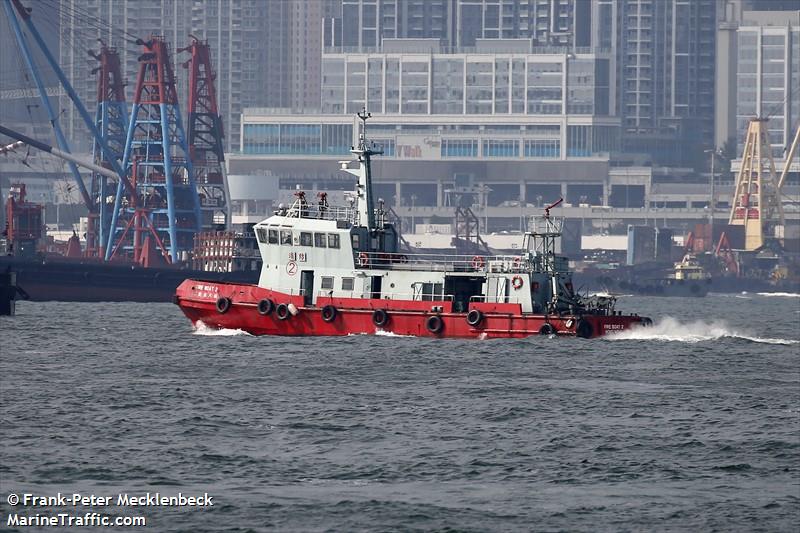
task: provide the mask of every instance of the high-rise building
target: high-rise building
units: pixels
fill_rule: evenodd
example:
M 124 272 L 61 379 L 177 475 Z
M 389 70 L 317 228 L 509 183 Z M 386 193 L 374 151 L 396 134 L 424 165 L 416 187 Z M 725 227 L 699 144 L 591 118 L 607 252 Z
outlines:
M 794 10 L 780 10 L 788 6 L 779 2 L 761 4 L 760 2 L 743 4 L 737 0 L 727 0 L 724 18 L 718 28 L 718 84 L 716 92 L 717 110 L 715 141 L 718 148 L 728 143 L 736 148 L 736 154 L 741 155 L 749 119 L 758 116 L 770 119 L 768 129 L 774 156 L 780 158 L 800 120 L 800 9 L 794 4 Z M 741 9 L 750 6 L 760 9 L 756 11 Z M 775 7 L 775 10 L 763 10 L 762 7 Z
M 93 110 L 96 100 L 96 77 L 92 72 L 97 66 L 87 52 L 99 48 L 97 38 L 120 51 L 122 74 L 129 86 L 135 83 L 141 46 L 134 43 L 133 35 L 145 39 L 152 34 L 163 36 L 170 45 L 173 61 L 177 61 L 175 54 L 176 46 L 185 46 L 191 31 L 191 0 L 146 0 L 142 1 L 124 0 L 61 0 L 58 13 L 46 13 L 54 7 L 46 4 L 34 5 L 34 21 L 39 24 L 49 19 L 58 18 L 60 25 L 60 37 L 59 64 L 87 108 Z M 63 111 L 61 122 L 65 133 L 75 151 L 89 151 L 92 144 L 88 130 L 75 107 L 65 95 L 60 100 L 60 107 Z M 184 69 L 175 69 L 182 107 L 185 103 L 186 91 L 180 89 L 185 86 L 186 74 Z
M 750 119 L 757 116 L 769 118 L 768 132 L 774 155 L 779 158 L 791 142 L 800 117 L 800 9 L 792 16 L 785 12 L 779 17 L 774 17 L 775 13 L 769 13 L 759 16 L 759 12 L 747 12 L 737 31 L 737 53 L 738 59 L 736 106 L 737 155 L 741 153 L 744 142 L 744 135 Z
M 714 113 L 716 0 L 617 0 L 598 3 L 597 9 L 615 10 L 616 57 L 618 110 L 623 122 L 623 147 L 626 151 L 648 153 L 657 163 L 674 165 L 694 163 L 713 137 Z
M 187 45 L 191 35 L 210 43 L 216 76 L 218 102 L 226 133 L 225 150 L 240 145 L 240 124 L 242 110 L 247 107 L 318 108 L 322 21 L 323 17 L 341 11 L 337 0 L 61 0 L 60 19 L 62 48 L 59 61 L 82 99 L 91 107 L 94 101 L 94 77 L 90 72 L 94 67 L 85 50 L 95 46 L 97 37 L 121 51 L 123 74 L 130 84 L 134 83 L 140 47 L 132 42 L 132 35 L 144 38 L 151 34 L 163 35 L 170 45 L 178 81 L 178 90 L 183 106 L 188 92 L 185 69 L 179 67 L 186 59 L 176 51 Z M 85 148 L 89 145 L 88 134 L 80 118 L 65 101 L 61 107 L 68 111 L 64 119 L 68 136 Z
M 342 6 L 340 16 L 326 22 L 326 44 L 346 47 L 379 48 L 383 39 L 410 38 L 438 39 L 445 45 L 453 47 L 473 47 L 478 39 L 530 39 L 538 46 L 590 46 L 590 26 L 591 0 L 341 0 Z

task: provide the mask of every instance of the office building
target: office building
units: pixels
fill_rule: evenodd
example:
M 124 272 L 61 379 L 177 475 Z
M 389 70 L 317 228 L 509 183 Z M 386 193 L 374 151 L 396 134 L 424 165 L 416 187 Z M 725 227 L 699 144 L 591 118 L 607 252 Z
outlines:
M 528 39 L 540 46 L 589 46 L 591 2 L 587 0 L 342 0 L 341 15 L 326 21 L 326 44 L 330 46 L 356 47 L 378 49 L 384 39 L 410 38 L 439 39 L 443 45 L 451 47 L 473 47 L 478 39 Z
M 657 164 L 690 165 L 695 163 L 713 137 L 714 113 L 716 0 L 618 0 L 598 4 L 606 18 L 611 17 L 615 20 L 617 84 L 619 112 L 623 122 L 623 150 L 648 153 Z
M 757 116 L 769 118 L 768 130 L 774 157 L 782 159 L 794 132 L 800 123 L 800 9 L 789 11 L 753 11 L 729 9 L 719 28 L 719 51 L 717 99 L 717 112 L 715 142 L 719 148 L 726 143 L 734 146 L 737 157 L 742 153 L 745 135 L 749 119 Z

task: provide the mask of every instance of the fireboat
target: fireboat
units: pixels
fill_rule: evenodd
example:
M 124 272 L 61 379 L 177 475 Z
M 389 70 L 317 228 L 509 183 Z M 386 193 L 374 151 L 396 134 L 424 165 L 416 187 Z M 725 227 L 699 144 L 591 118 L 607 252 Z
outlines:
M 364 110 L 358 113 L 361 124 L 358 146 L 351 149 L 354 161 L 340 161 L 341 169 L 358 178 L 349 206 L 330 206 L 323 195 L 318 204 L 309 203 L 301 190 L 290 208 L 282 208 L 254 227 L 263 264 L 257 285 L 187 279 L 176 289 L 175 302 L 193 323 L 216 329 L 239 329 L 254 335 L 319 336 L 374 334 L 448 338 L 519 338 L 537 335 L 554 335 L 593 338 L 635 327 L 653 324 L 650 318 L 615 310 L 616 298 L 605 296 L 583 297 L 574 288 L 566 257 L 558 255 L 556 247 L 564 221 L 549 214 L 562 200 L 547 206 L 543 216 L 534 218 L 532 231 L 525 233 L 520 254 L 511 256 L 413 254 L 400 251 L 397 229 L 388 221 L 382 200 L 375 205 L 372 190 L 371 157 L 383 152 L 366 138 L 366 124 L 371 115 Z

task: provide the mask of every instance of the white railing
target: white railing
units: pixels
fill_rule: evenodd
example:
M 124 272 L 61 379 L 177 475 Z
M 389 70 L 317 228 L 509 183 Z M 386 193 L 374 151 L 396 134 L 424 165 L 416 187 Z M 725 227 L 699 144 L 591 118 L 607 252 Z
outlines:
M 414 293 L 389 293 L 381 292 L 378 300 L 394 300 L 417 301 L 429 301 L 434 302 L 453 301 L 455 296 L 450 294 Z M 317 305 L 323 304 L 325 299 L 334 298 L 372 299 L 372 291 L 342 291 L 321 289 L 317 291 Z
M 528 300 L 524 300 L 520 297 L 513 295 L 506 296 L 502 295 L 478 295 L 470 297 L 470 302 L 490 303 L 511 304 L 517 304 L 524 305 Z
M 476 272 L 506 273 L 527 272 L 531 271 L 531 264 L 522 255 L 461 255 L 386 253 L 378 252 L 354 252 L 356 268 L 365 269 L 376 269 L 430 271 Z
M 325 220 L 340 220 L 349 222 L 351 224 L 356 225 L 358 221 L 358 213 L 356 208 L 345 206 L 322 206 L 315 204 L 308 204 L 303 206 L 296 202 L 286 211 L 284 216 L 296 218 L 305 218 Z

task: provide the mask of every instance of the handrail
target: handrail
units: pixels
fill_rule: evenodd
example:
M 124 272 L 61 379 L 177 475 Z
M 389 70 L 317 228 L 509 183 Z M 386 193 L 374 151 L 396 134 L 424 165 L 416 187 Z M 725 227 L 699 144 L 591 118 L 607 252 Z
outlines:
M 449 301 L 454 301 L 454 295 L 450 294 L 412 293 L 389 293 L 381 292 L 381 296 L 378 300 L 390 300 L 401 299 L 409 301 L 430 301 L 434 302 Z M 364 299 L 372 299 L 370 290 L 360 291 L 353 290 L 349 291 L 338 291 L 330 289 L 324 290 L 317 290 L 318 303 L 320 298 L 341 298 Z
M 528 301 L 526 300 L 524 301 L 519 297 L 512 295 L 506 296 L 494 295 L 490 298 L 489 296 L 485 295 L 475 295 L 470 297 L 470 302 L 497 303 L 501 303 L 518 304 L 522 305 Z
M 308 204 L 304 205 L 300 204 L 296 201 L 291 207 L 285 210 L 284 216 L 295 218 L 301 218 L 325 220 L 342 220 L 350 223 L 356 225 L 358 221 L 358 213 L 356 207 L 342 206 L 322 206 L 314 204 Z
M 531 271 L 531 263 L 523 255 L 471 255 L 415 254 L 372 252 L 362 252 L 354 251 L 355 267 L 361 269 L 367 269 L 376 268 L 398 270 L 416 270 L 439 271 L 470 272 L 519 273 Z

